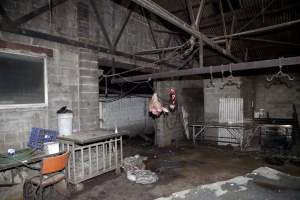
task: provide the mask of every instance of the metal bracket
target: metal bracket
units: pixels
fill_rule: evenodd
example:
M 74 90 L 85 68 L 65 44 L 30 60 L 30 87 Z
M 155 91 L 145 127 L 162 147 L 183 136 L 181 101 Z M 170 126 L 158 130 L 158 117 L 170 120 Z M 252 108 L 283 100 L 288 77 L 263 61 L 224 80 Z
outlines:
M 225 86 L 235 86 L 239 89 L 240 89 L 241 83 L 237 78 L 233 76 L 231 66 L 231 64 L 229 64 L 229 70 L 230 74 L 229 76 L 225 78 L 225 82 L 224 79 L 224 73 L 222 70 L 222 83 L 220 87 L 220 89 L 224 89 Z
M 212 66 L 210 66 L 210 80 L 208 84 L 207 83 L 207 88 L 211 88 L 212 86 L 214 88 L 216 85 L 213 79 Z M 223 76 L 223 73 L 222 74 Z
M 295 80 L 295 77 L 289 74 L 283 72 L 282 69 L 282 57 L 280 57 L 279 60 L 279 71 L 275 74 L 270 77 L 266 77 L 266 80 L 269 84 L 266 85 L 267 88 L 269 88 L 273 85 L 276 84 L 280 83 L 278 84 L 283 84 L 287 86 L 287 87 L 291 87 L 287 82 L 287 81 L 291 81 Z

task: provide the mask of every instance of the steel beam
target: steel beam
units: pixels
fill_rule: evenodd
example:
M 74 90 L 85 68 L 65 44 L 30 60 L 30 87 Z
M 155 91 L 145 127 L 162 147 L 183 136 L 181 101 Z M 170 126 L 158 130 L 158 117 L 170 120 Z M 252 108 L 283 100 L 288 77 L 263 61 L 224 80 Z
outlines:
M 296 4 L 291 4 L 287 6 L 276 9 L 268 10 L 264 13 L 264 16 L 271 16 L 271 17 L 279 13 L 285 12 L 291 9 L 299 9 L 300 5 L 300 3 L 294 3 Z M 202 19 L 206 21 L 207 22 L 201 25 L 201 29 L 205 29 L 222 25 L 222 22 L 218 15 L 217 17 L 208 17 L 204 19 Z M 244 21 L 249 20 L 250 20 L 256 15 L 246 16 L 243 14 L 245 9 L 248 9 L 246 8 L 244 9 L 240 9 L 235 11 L 238 17 L 238 21 L 243 21 L 242 23 L 246 23 Z M 230 18 L 226 18 L 226 23 L 230 23 L 231 21 L 231 19 Z M 250 9 L 255 9 L 253 8 L 247 8 Z
M 176 70 L 158 73 L 156 73 L 145 75 L 126 77 L 126 80 L 131 81 L 138 81 L 147 80 L 166 79 L 175 77 L 186 76 L 198 75 L 209 74 L 210 72 L 210 68 L 208 67 L 204 67 L 200 68 L 194 68 L 182 70 Z M 212 67 L 212 72 L 215 73 L 221 73 L 221 70 L 227 69 L 231 66 L 232 71 L 237 71 L 250 70 L 270 68 L 274 67 L 278 67 L 279 63 L 279 59 L 270 59 L 272 60 L 267 60 L 248 62 L 238 63 L 234 63 L 225 65 L 221 65 Z M 300 68 L 299 63 L 300 65 L 300 56 L 295 57 L 281 58 L 281 62 L 283 66 L 291 66 Z M 111 81 L 113 82 L 111 83 L 120 83 L 127 82 L 123 79 L 116 79 Z
M 204 65 L 203 56 L 204 58 L 203 44 L 203 42 L 200 38 L 199 43 L 199 67 L 203 67 Z
M 136 54 L 134 55 L 145 55 L 154 54 L 158 54 L 162 52 L 172 51 L 178 49 L 182 47 L 184 45 L 180 45 L 178 46 L 170 47 L 155 49 L 151 50 L 147 50 L 134 53 Z
M 185 31 L 189 33 L 193 36 L 197 38 L 202 39 L 204 43 L 205 43 L 212 49 L 216 51 L 220 54 L 231 60 L 235 62 L 239 62 L 240 60 L 232 55 L 227 51 L 223 48 L 216 44 L 210 39 L 207 36 L 196 30 L 190 25 L 185 22 L 169 12 L 157 4 L 150 0 L 132 0 L 132 1 L 150 11 L 154 13 L 167 21 L 172 24 Z
M 25 23 L 38 16 L 44 13 L 49 10 L 49 5 L 47 4 L 43 6 L 39 8 L 38 8 L 31 12 L 13 21 L 13 24 L 16 26 L 18 26 Z M 52 9 L 53 8 L 69 0 L 59 0 L 55 1 L 52 5 Z
M 8 15 L 6 11 L 2 5 L 0 3 L 0 14 L 3 18 L 5 23 L 9 25 L 10 24 L 12 24 L 12 20 L 11 19 Z
M 266 11 L 264 10 L 267 10 L 275 1 L 276 0 L 271 0 L 273 1 L 270 1 L 268 5 L 266 7 L 262 8 L 262 10 L 257 14 L 249 21 L 242 27 L 237 31 L 240 32 L 250 25 L 252 23 L 260 16 Z
M 274 30 L 286 28 L 292 26 L 299 24 L 300 24 L 300 19 L 296 19 L 298 20 L 295 20 L 279 24 L 269 26 L 255 29 L 250 30 L 242 32 L 240 32 L 233 34 L 222 36 L 218 36 L 213 38 L 213 41 L 222 40 L 228 38 L 233 38 L 237 37 L 246 36 L 252 35 L 259 34 L 270 31 L 274 31 Z
M 157 49 L 159 48 L 158 43 L 155 37 L 151 23 L 147 15 L 146 14 L 146 13 L 143 7 L 140 7 L 142 14 L 146 20 L 148 25 L 149 29 L 152 39 L 152 40 L 154 43 L 156 49 Z
M 205 5 L 205 1 L 207 0 L 201 0 L 199 7 L 199 8 L 196 18 L 195 22 L 196 28 L 196 30 L 199 30 L 200 22 L 203 15 L 203 10 Z
M 132 59 L 148 63 L 153 63 L 157 61 L 158 60 L 143 57 L 134 55 L 124 52 L 120 51 L 116 51 L 112 52 L 109 48 L 98 45 L 93 44 L 72 39 L 62 37 L 40 32 L 22 28 L 14 28 L 0 24 L 0 31 L 2 31 L 34 38 L 42 39 L 48 41 L 55 42 L 76 47 L 84 48 L 93 50 L 109 54 L 113 54 L 117 56 L 120 56 L 125 58 Z M 165 63 L 164 65 L 175 68 L 179 66 L 176 66 L 171 64 Z
M 130 18 L 133 11 L 133 9 L 131 9 L 127 12 L 129 13 L 127 14 L 125 19 L 117 36 L 115 40 L 114 41 L 113 45 L 113 49 L 117 49 L 116 48 L 120 39 L 127 24 Z
M 99 58 L 98 61 L 99 66 L 110 67 L 112 67 L 114 65 L 115 68 L 130 70 L 128 69 L 138 68 L 142 68 L 140 69 L 135 71 L 138 71 L 146 73 L 152 73 L 157 72 L 159 71 L 159 67 L 143 68 L 142 67 L 142 66 L 136 64 L 132 64 L 116 61 L 115 60 L 113 64 L 112 61 L 112 60 L 108 58 Z
M 113 47 L 110 39 L 108 35 L 107 31 L 101 18 L 99 13 L 98 12 L 97 7 L 94 1 L 95 0 L 90 0 L 90 2 L 94 11 L 96 18 L 96 20 L 98 24 L 99 25 L 102 32 L 110 49 L 114 50 L 113 49 Z
M 300 48 L 300 43 L 294 43 L 282 41 L 271 40 L 258 38 L 241 38 L 244 40 L 254 41 L 256 42 L 269 43 L 274 44 L 287 46 L 298 47 Z
M 193 11 L 192 4 L 190 0 L 185 0 L 185 3 L 187 7 L 189 15 L 190 20 L 192 25 L 196 24 L 195 23 L 195 17 Z

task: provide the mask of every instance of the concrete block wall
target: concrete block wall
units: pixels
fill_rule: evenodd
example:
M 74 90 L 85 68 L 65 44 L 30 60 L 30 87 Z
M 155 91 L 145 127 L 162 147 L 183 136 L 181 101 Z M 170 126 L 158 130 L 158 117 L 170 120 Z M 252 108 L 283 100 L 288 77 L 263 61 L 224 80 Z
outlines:
M 87 130 L 99 128 L 98 75 L 97 59 L 101 57 L 111 58 L 112 56 L 102 52 L 93 52 L 88 50 L 39 39 L 9 33 L 0 31 L 0 39 L 5 41 L 47 48 L 53 50 L 54 54 L 53 58 L 47 58 L 48 96 L 48 106 L 36 108 L 4 109 L 0 109 L 0 151 L 5 151 L 9 148 L 24 148 L 26 145 L 31 127 L 41 127 L 57 129 L 57 120 L 56 111 L 61 107 L 66 105 L 74 111 L 73 129 L 79 130 Z M 71 0 L 53 8 L 51 19 L 48 11 L 22 25 L 23 28 L 75 40 L 86 41 L 98 45 L 107 47 L 105 40 L 96 20 L 95 15 L 89 1 L 79 0 Z M 154 44 L 150 35 L 147 24 L 144 18 L 134 12 L 118 45 L 118 50 L 131 53 L 140 50 L 152 49 Z M 104 22 L 112 42 L 120 29 L 119 22 L 123 22 L 127 9 L 110 0 L 104 0 L 102 1 L 95 1 L 99 12 Z M 32 11 L 32 10 L 48 4 L 48 0 L 40 0 L 18 1 L 3 1 L 3 6 L 10 17 L 14 20 Z M 152 65 L 143 62 L 131 60 L 120 56 L 115 56 L 117 61 L 146 66 Z M 158 41 L 162 45 L 167 38 L 164 34 L 160 34 Z M 154 28 L 164 29 L 157 24 L 153 23 Z M 21 52 L 27 54 L 31 52 Z
M 44 41 L 32 38 L 31 38 L 29 43 L 26 37 L 22 37 L 7 33 L 1 32 L 1 39 L 29 45 L 34 45 L 43 47 L 52 48 L 54 52 L 53 58 L 48 57 L 46 58 L 47 68 L 48 105 L 36 108 L 32 107 L 0 109 L 0 152 L 4 152 L 9 148 L 14 148 L 18 149 L 26 147 L 28 142 L 30 131 L 32 127 L 41 127 L 53 129 L 57 129 L 57 116 L 56 111 L 63 106 L 67 106 L 72 109 L 74 114 L 73 125 L 73 129 L 79 129 L 79 83 L 78 85 L 79 79 L 78 54 L 76 49 L 53 43 L 44 43 Z M 32 53 L 22 51 L 23 54 L 32 55 Z M 21 53 L 16 51 L 13 53 Z
M 192 106 L 196 106 L 203 107 L 203 104 L 200 103 L 201 101 L 197 99 L 190 99 L 190 101 L 186 101 L 187 96 L 185 96 L 184 90 L 187 88 L 191 88 L 203 90 L 203 81 L 199 79 L 189 79 L 185 80 L 160 81 L 157 81 L 155 89 L 159 97 L 161 97 L 160 102 L 166 107 L 168 107 L 168 99 L 169 101 L 168 89 L 175 88 L 177 94 L 177 98 L 178 106 L 176 112 L 171 112 L 167 115 L 163 116 L 162 114 L 158 119 L 155 120 L 156 140 L 156 144 L 161 147 L 171 145 L 173 142 L 184 138 L 184 131 L 181 110 L 181 106 L 184 106 L 186 109 Z M 192 100 L 195 103 L 191 103 Z
M 267 83 L 265 77 L 266 76 L 261 76 L 253 77 L 253 83 L 255 90 L 256 101 L 255 102 L 255 110 L 260 110 L 258 109 L 263 108 L 265 112 L 269 112 L 269 116 L 275 118 L 292 118 L 293 111 L 291 106 L 295 103 L 298 114 L 300 117 L 300 75 L 295 73 L 295 80 L 286 82 L 291 86 L 287 87 L 286 85 L 280 84 L 273 85 L 269 88 L 265 87 Z
M 79 80 L 80 102 L 80 130 L 96 130 L 99 126 L 99 107 L 98 103 L 99 93 L 98 77 L 100 76 L 97 61 L 97 57 L 98 59 L 97 53 L 85 49 L 81 49 L 79 55 L 79 62 L 80 76 Z

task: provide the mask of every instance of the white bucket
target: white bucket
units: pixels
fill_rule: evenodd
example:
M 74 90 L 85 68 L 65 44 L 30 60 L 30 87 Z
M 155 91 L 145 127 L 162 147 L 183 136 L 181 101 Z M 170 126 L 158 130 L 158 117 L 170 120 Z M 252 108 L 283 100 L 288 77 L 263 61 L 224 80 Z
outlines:
M 72 133 L 72 124 L 73 114 L 71 113 L 60 113 L 62 114 L 58 114 L 58 124 L 59 134 L 62 135 L 71 135 Z

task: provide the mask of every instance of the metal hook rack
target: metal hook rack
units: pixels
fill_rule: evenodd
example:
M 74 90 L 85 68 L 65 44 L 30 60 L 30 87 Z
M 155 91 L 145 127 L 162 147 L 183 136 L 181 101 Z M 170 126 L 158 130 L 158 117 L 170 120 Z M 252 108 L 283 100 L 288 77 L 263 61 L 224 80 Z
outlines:
M 208 84 L 207 83 L 207 88 L 213 87 L 217 86 L 216 85 L 213 78 L 212 66 L 210 66 L 210 80 Z
M 237 78 L 233 76 L 232 70 L 231 68 L 231 64 L 229 65 L 229 69 L 230 75 L 228 77 L 224 78 L 224 73 L 222 69 L 221 73 L 222 71 L 222 82 L 220 88 L 220 89 L 224 89 L 225 86 L 234 86 L 234 85 L 239 89 L 240 89 L 241 83 Z
M 270 77 L 266 77 L 266 79 L 268 82 L 272 82 L 274 81 L 279 82 L 283 82 L 283 79 L 286 78 L 287 78 L 288 81 L 292 81 L 296 78 L 295 77 L 289 74 L 283 72 L 282 69 L 282 57 L 280 57 L 279 60 L 279 71 L 275 74 Z

